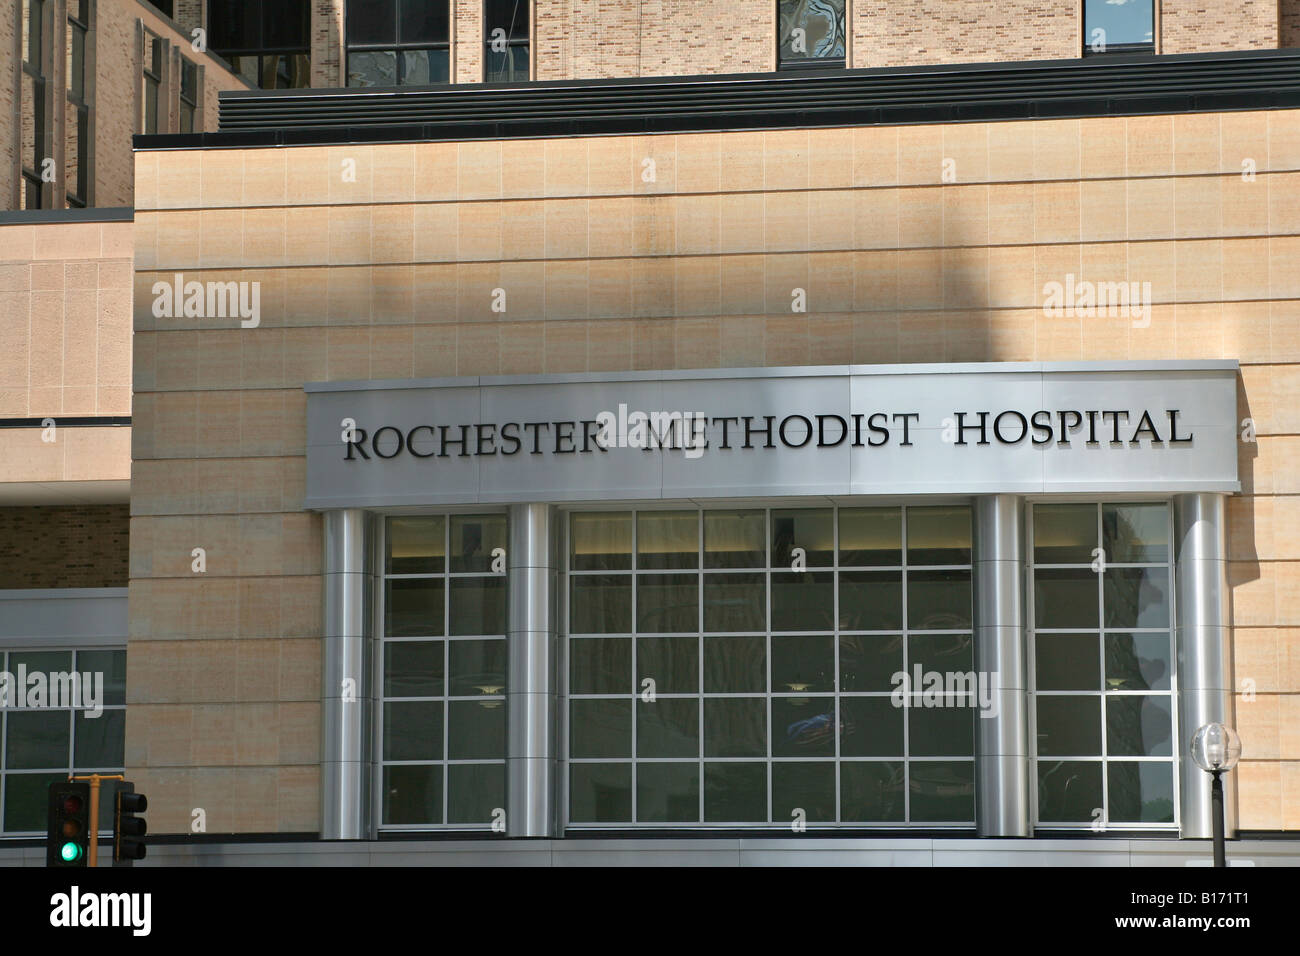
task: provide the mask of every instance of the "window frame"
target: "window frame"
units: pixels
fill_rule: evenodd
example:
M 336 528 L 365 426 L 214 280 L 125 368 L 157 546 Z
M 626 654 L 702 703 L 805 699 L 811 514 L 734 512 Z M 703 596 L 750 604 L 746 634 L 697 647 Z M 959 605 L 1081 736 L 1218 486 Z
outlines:
M 5 803 L 8 777 L 13 776 L 39 776 L 66 772 L 62 766 L 38 769 L 17 768 L 12 770 L 8 767 L 8 715 L 15 713 L 40 712 L 68 712 L 69 729 L 66 773 L 125 773 L 125 719 L 123 719 L 123 766 L 79 766 L 76 761 L 76 715 L 81 710 L 67 707 L 33 709 L 0 706 L 0 841 L 11 839 L 30 839 L 43 837 L 46 831 L 43 825 L 37 830 L 5 830 Z M 81 673 L 77 655 L 84 653 L 122 653 L 124 671 L 127 665 L 127 648 L 125 643 L 97 643 L 15 644 L 7 643 L 0 647 L 0 671 L 7 670 L 12 654 L 67 653 L 71 655 L 71 670 Z M 125 693 L 121 704 L 101 703 L 103 711 L 126 711 Z M 111 832 L 111 824 L 100 829 L 100 833 Z M 104 805 L 101 801 L 101 821 Z
M 560 650 L 557 668 L 562 703 L 556 712 L 559 778 L 557 790 L 561 831 L 677 831 L 700 832 L 718 828 L 761 831 L 788 830 L 792 822 L 777 815 L 773 803 L 773 768 L 799 762 L 835 764 L 836 821 L 806 821 L 807 829 L 825 832 L 864 830 L 902 833 L 929 830 L 968 834 L 976 829 L 976 796 L 972 792 L 970 821 L 912 820 L 910 784 L 914 765 L 970 763 L 972 787 L 977 780 L 977 723 L 969 755 L 912 755 L 910 706 L 902 707 L 902 756 L 861 757 L 842 754 L 838 733 L 832 755 L 795 757 L 774 754 L 773 701 L 799 695 L 797 691 L 773 691 L 771 681 L 773 637 L 830 637 L 835 663 L 834 687 L 828 691 L 810 691 L 808 696 L 834 698 L 837 723 L 842 719 L 843 697 L 891 699 L 891 691 L 844 691 L 840 671 L 841 638 L 846 634 L 875 633 L 840 627 L 839 614 L 829 628 L 797 632 L 774 629 L 771 618 L 772 574 L 787 569 L 773 564 L 773 513 L 785 511 L 830 511 L 833 531 L 833 562 L 824 566 L 808 566 L 807 571 L 833 574 L 836 607 L 839 608 L 840 572 L 877 569 L 873 566 L 844 565 L 840 557 L 840 512 L 866 508 L 900 509 L 900 564 L 888 568 L 900 572 L 902 626 L 877 633 L 902 636 L 902 667 L 910 668 L 909 637 L 920 634 L 969 635 L 974 666 L 976 620 L 974 616 L 974 504 L 968 496 L 933 496 L 920 500 L 879 499 L 841 500 L 834 504 L 764 500 L 687 506 L 639 501 L 561 509 L 561 574 L 558 588 Z M 765 637 L 765 691 L 718 693 L 704 690 L 702 661 L 698 693 L 673 694 L 657 693 L 658 698 L 696 700 L 699 707 L 699 755 L 687 758 L 644 757 L 637 753 L 636 713 L 640 687 L 633 693 L 574 694 L 571 685 L 571 641 L 630 638 L 632 678 L 637 677 L 637 642 L 646 637 L 667 636 L 698 637 L 701 657 L 709 636 L 726 637 L 734 634 Z M 700 768 L 701 775 L 709 762 L 762 763 L 766 769 L 766 821 L 709 821 L 704 801 L 706 783 L 702 775 L 697 781 L 700 802 L 697 821 L 666 822 L 638 821 L 636 766 L 643 763 L 677 763 Z M 955 570 L 968 571 L 971 588 L 971 620 L 968 629 L 911 627 L 908 609 L 908 571 Z M 767 725 L 766 757 L 709 757 L 705 740 L 705 700 L 756 697 L 764 700 Z M 632 630 L 628 633 L 575 635 L 571 628 L 571 581 L 574 576 L 620 575 L 632 578 Z M 972 542 L 970 563 L 912 565 L 908 558 L 907 510 L 946 507 L 966 508 L 970 514 Z M 902 821 L 862 821 L 842 819 L 842 767 L 852 763 L 901 764 L 905 784 Z M 641 632 L 636 625 L 637 577 L 660 574 L 696 574 L 699 629 L 693 632 Z M 632 731 L 630 757 L 572 757 L 572 705 L 573 699 L 632 699 Z M 760 632 L 707 631 L 703 625 L 706 577 L 750 573 L 764 575 L 764 629 Z M 626 570 L 572 570 L 572 516 L 604 513 L 632 513 L 632 566 Z M 691 511 L 697 514 L 697 560 L 693 569 L 671 570 L 638 567 L 637 516 L 645 513 Z M 572 819 L 572 767 L 579 764 L 625 764 L 631 767 L 631 820 L 598 822 Z M 764 565 L 752 568 L 711 568 L 706 564 L 705 515 L 732 511 L 764 511 Z
M 257 43 L 234 47 L 218 46 L 210 47 L 211 52 L 225 60 L 236 74 L 248 80 L 248 75 L 241 67 L 240 60 L 253 59 L 256 64 L 255 86 L 264 89 L 302 89 L 310 87 L 311 34 L 310 19 L 311 9 L 310 2 L 304 6 L 307 19 L 303 45 L 269 45 L 265 44 L 264 29 L 267 9 L 264 0 L 246 0 L 246 4 L 255 2 L 257 11 Z M 268 74 L 268 66 L 275 65 L 275 75 L 279 77 L 279 62 L 281 57 L 302 57 L 305 61 L 307 82 L 299 86 L 266 86 L 264 81 Z M 207 24 L 210 37 L 216 33 L 212 29 L 212 10 L 210 6 L 207 11 Z
M 533 27 L 532 20 L 532 3 L 527 0 L 514 0 L 523 6 L 525 33 L 523 37 L 515 38 L 508 35 L 506 41 L 507 50 L 522 48 L 525 61 L 525 74 L 522 78 L 500 79 L 488 79 L 489 55 L 493 53 L 492 42 L 489 33 L 488 8 L 492 0 L 483 0 L 483 74 L 485 83 L 517 83 L 530 81 L 533 77 L 533 67 L 531 57 L 531 48 Z
M 82 67 L 81 88 L 79 96 L 71 80 L 71 65 L 69 65 L 69 79 L 66 96 L 68 103 L 75 109 L 78 127 L 77 132 L 77 188 L 75 193 L 68 182 L 64 185 L 66 202 L 70 208 L 85 208 L 91 204 L 93 192 L 92 114 L 91 103 L 94 85 L 92 51 L 90 41 L 94 9 L 89 0 L 74 0 L 68 4 L 69 57 L 72 58 L 77 36 L 81 37 L 81 61 Z M 84 20 L 78 15 L 83 12 L 87 15 Z M 65 149 L 67 137 L 65 132 Z
M 1151 17 L 1151 27 L 1152 39 L 1148 41 L 1132 42 L 1113 44 L 1107 43 L 1104 50 L 1092 50 L 1092 28 L 1088 20 L 1089 0 L 1081 0 L 1082 45 L 1081 56 L 1086 57 L 1099 57 L 1140 54 L 1155 54 L 1158 29 L 1157 0 L 1139 0 L 1148 5 Z
M 166 115 L 166 102 L 163 95 L 163 84 L 168 52 L 167 40 L 145 28 L 142 32 L 142 77 L 140 123 L 141 133 L 148 135 L 168 132 L 169 125 Z M 153 128 L 150 130 L 149 111 L 151 99 L 153 108 Z
M 806 57 L 783 59 L 782 53 L 781 20 L 781 9 L 783 0 L 775 0 L 775 63 L 777 71 L 826 70 L 842 70 L 848 68 L 849 46 L 848 28 L 850 21 L 850 8 L 852 0 L 843 0 L 842 24 L 845 31 L 844 42 L 845 51 L 843 55 L 834 57 Z
M 454 831 L 492 832 L 494 820 L 489 819 L 474 823 L 449 823 L 448 784 L 453 766 L 501 766 L 503 810 L 507 798 L 505 794 L 508 747 L 508 726 L 503 733 L 501 758 L 450 758 L 451 704 L 464 701 L 495 702 L 505 709 L 507 686 L 500 693 L 468 697 L 451 693 L 450 655 L 452 642 L 499 640 L 509 653 L 508 616 L 501 635 L 451 635 L 451 583 L 452 579 L 497 578 L 506 580 L 504 600 L 508 601 L 508 576 L 505 572 L 451 571 L 451 528 L 453 519 L 471 517 L 500 517 L 506 522 L 506 541 L 510 540 L 508 510 L 483 507 L 427 511 L 412 514 L 382 514 L 376 523 L 375 550 L 378 571 L 375 577 L 374 602 L 375 637 L 371 658 L 371 685 L 374 710 L 372 724 L 372 824 L 376 833 L 406 833 Z M 442 732 L 441 757 L 431 760 L 388 760 L 384 758 L 385 712 L 388 702 L 442 702 Z M 408 823 L 388 823 L 384 821 L 385 801 L 384 778 L 386 766 L 435 766 L 441 769 L 442 822 Z M 386 624 L 387 584 L 388 580 L 437 579 L 443 581 L 443 623 L 441 636 L 388 636 Z M 423 697 L 389 697 L 384 687 L 386 649 L 390 644 L 430 642 L 442 643 L 444 668 L 442 694 Z M 443 525 L 444 566 L 441 571 L 412 573 L 388 572 L 389 519 L 442 517 Z
M 21 109 L 23 75 L 31 79 L 33 95 L 33 156 L 26 155 L 21 140 L 21 123 L 18 132 L 19 163 L 21 184 L 20 209 L 43 209 L 46 203 L 45 188 L 41 167 L 47 157 L 47 142 L 50 131 L 47 113 L 47 77 L 45 73 L 46 47 L 46 0 L 25 0 L 29 4 L 25 18 L 21 4 L 17 10 L 19 21 L 19 36 L 24 25 L 28 31 L 28 40 L 21 52 L 21 71 L 19 81 L 18 104 Z M 38 24 L 39 33 L 32 39 L 32 23 Z M 28 159 L 38 159 L 34 165 L 28 165 Z M 35 205 L 29 200 L 34 197 Z M 34 51 L 36 59 L 30 56 Z
M 181 55 L 180 60 L 178 91 L 178 132 L 183 133 L 199 132 L 196 128 L 199 115 L 199 66 Z M 186 88 L 187 77 L 192 80 L 190 93 L 187 97 Z M 187 116 L 189 121 L 189 129 L 185 129 Z
M 368 88 L 360 85 L 355 86 L 350 82 L 351 76 L 350 64 L 353 53 L 393 53 L 395 60 L 395 82 L 398 87 L 412 85 L 446 86 L 454 82 L 451 54 L 452 39 L 455 10 L 451 0 L 436 0 L 446 5 L 448 17 L 447 39 L 443 41 L 405 43 L 401 42 L 401 23 L 404 4 L 416 0 L 395 0 L 393 41 L 362 41 L 354 43 L 350 39 L 345 16 L 344 33 L 344 85 L 349 88 Z M 406 65 L 403 53 L 423 50 L 438 50 L 447 52 L 448 79 L 444 82 L 425 84 L 409 84 L 405 82 Z
M 1077 496 L 1025 497 L 1024 543 L 1025 551 L 1025 653 L 1029 688 L 1027 709 L 1029 743 L 1028 764 L 1031 826 L 1035 832 L 1070 831 L 1096 832 L 1100 836 L 1110 832 L 1178 831 L 1181 825 L 1180 784 L 1186 766 L 1180 746 L 1179 705 L 1181 690 L 1178 679 L 1176 548 L 1173 502 L 1171 497 L 1132 495 L 1110 496 Z M 1097 547 L 1104 541 L 1103 515 L 1106 505 L 1164 504 L 1167 517 L 1167 560 L 1163 562 L 1112 562 L 1107 559 L 1104 567 L 1167 567 L 1169 590 L 1167 601 L 1169 616 L 1170 685 L 1168 691 L 1110 690 L 1105 688 L 1105 649 L 1107 633 L 1163 633 L 1164 628 L 1106 627 L 1103 602 L 1104 581 L 1099 583 L 1098 603 L 1099 618 L 1097 628 L 1037 628 L 1036 574 L 1040 564 L 1035 560 L 1034 543 L 1035 509 L 1037 505 L 1091 504 L 1097 510 Z M 1040 821 L 1038 769 L 1042 760 L 1097 763 L 1101 765 L 1101 821 Z M 1171 766 L 1173 822 L 1110 821 L 1109 767 L 1114 763 L 1163 763 Z M 1100 754 L 1094 755 L 1040 757 L 1038 750 L 1038 699 L 1040 695 L 1054 697 L 1099 697 Z M 1108 751 L 1108 701 L 1127 696 L 1166 696 L 1170 702 L 1171 755 L 1111 755 Z M 1099 646 L 1099 679 L 1102 686 L 1095 690 L 1039 691 L 1037 684 L 1037 634 L 1044 633 L 1095 633 Z M 1084 564 L 1045 563 L 1040 566 L 1051 569 L 1088 567 Z

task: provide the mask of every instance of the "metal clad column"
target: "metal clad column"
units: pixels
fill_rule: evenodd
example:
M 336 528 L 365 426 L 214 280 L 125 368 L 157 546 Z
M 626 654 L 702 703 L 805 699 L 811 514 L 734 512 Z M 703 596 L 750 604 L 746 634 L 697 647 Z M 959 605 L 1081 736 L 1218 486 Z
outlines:
M 990 495 L 975 499 L 974 567 L 975 654 L 977 677 L 987 680 L 995 700 L 993 716 L 976 716 L 976 824 L 979 837 L 1027 837 L 1031 835 L 1029 792 L 1028 690 L 1023 607 L 1024 553 L 1023 502 L 1016 495 Z
M 554 777 L 556 624 L 558 565 L 552 542 L 553 515 L 546 504 L 520 504 L 509 506 L 509 547 L 506 562 L 508 580 L 507 767 L 507 834 L 517 837 L 544 837 L 555 835 Z
M 321 839 L 366 839 L 372 837 L 370 812 L 372 699 L 370 662 L 372 627 L 373 541 L 372 524 L 367 513 L 357 508 L 324 512 L 322 709 L 321 792 Z
M 1231 628 L 1228 608 L 1225 495 L 1219 494 L 1189 494 L 1174 497 L 1176 557 L 1175 641 L 1179 682 L 1177 755 L 1180 776 L 1181 838 L 1210 838 L 1212 834 L 1211 778 L 1190 759 L 1190 740 L 1197 729 L 1209 721 L 1234 726 L 1231 668 Z M 1225 836 L 1235 836 L 1237 819 L 1235 771 L 1225 779 Z

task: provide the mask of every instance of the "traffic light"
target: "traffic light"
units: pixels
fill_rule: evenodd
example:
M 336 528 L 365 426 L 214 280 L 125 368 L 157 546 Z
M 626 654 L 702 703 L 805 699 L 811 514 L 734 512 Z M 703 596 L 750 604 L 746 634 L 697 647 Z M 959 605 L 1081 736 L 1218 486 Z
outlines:
M 147 811 L 148 803 L 145 795 L 134 793 L 134 783 L 123 781 L 117 785 L 115 796 L 114 827 L 114 866 L 131 866 L 133 861 L 145 858 L 147 848 L 141 838 L 147 833 L 147 821 L 135 815 Z
M 90 784 L 83 781 L 56 781 L 49 785 L 47 840 L 47 867 L 88 867 L 90 831 Z

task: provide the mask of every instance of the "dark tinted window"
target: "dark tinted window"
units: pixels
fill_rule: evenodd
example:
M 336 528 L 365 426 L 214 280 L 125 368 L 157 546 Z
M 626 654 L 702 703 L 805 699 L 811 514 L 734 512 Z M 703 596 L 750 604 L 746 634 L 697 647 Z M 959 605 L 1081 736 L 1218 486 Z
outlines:
M 367 43 L 377 44 L 384 43 L 395 43 L 397 39 L 397 0 L 368 0 L 368 2 L 352 2 L 347 4 L 346 32 L 348 45 Z
M 492 30 L 499 28 L 505 31 L 507 39 L 515 40 L 528 37 L 528 5 L 526 0 L 486 0 L 485 9 L 485 33 L 489 35 Z
M 416 2 L 416 0 L 407 0 L 401 4 L 399 30 L 399 41 L 403 44 L 436 43 L 447 42 L 449 38 L 449 4 L 445 2 Z
M 307 0 L 276 0 L 263 4 L 263 46 L 267 49 L 305 48 L 309 46 L 309 9 Z

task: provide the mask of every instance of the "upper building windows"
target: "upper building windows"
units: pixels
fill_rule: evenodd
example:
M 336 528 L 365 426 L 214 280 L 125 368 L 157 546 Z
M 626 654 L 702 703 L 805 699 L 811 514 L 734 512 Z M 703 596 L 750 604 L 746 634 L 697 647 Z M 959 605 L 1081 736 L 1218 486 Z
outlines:
M 485 45 L 485 61 L 484 78 L 486 82 L 519 82 L 529 80 L 529 48 L 530 26 L 527 0 L 486 0 L 484 33 Z
M 430 3 L 419 0 L 377 0 L 366 4 L 349 4 L 347 8 L 346 34 L 347 50 L 347 85 L 364 87 L 447 83 L 450 77 L 450 8 L 447 2 Z
M 309 6 L 306 0 L 209 0 L 209 48 L 229 61 L 233 69 L 251 83 L 265 89 L 304 88 L 310 86 Z
M 821 67 L 844 67 L 846 59 L 845 0 L 778 0 L 778 64 L 780 68 Z
M 1154 52 L 1154 0 L 1085 0 L 1085 25 L 1084 54 L 1136 52 Z

